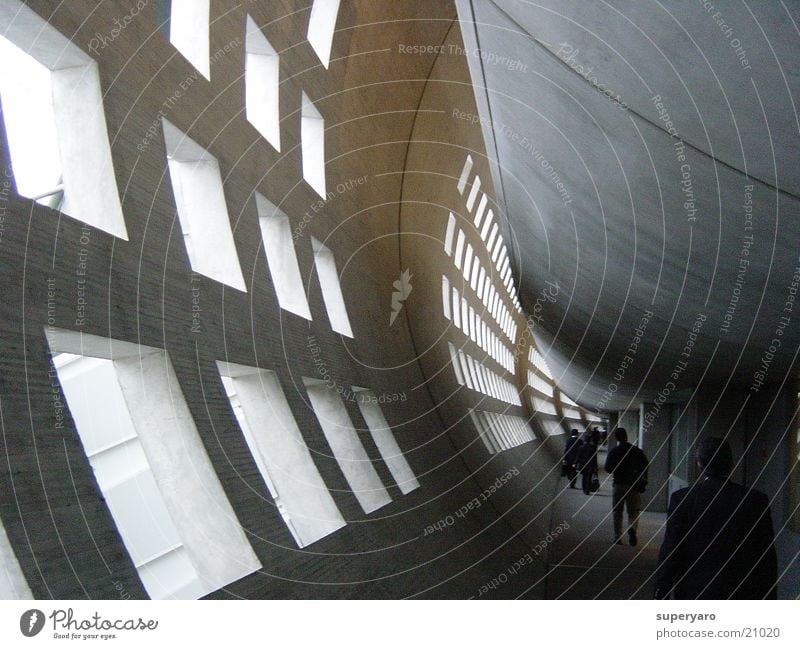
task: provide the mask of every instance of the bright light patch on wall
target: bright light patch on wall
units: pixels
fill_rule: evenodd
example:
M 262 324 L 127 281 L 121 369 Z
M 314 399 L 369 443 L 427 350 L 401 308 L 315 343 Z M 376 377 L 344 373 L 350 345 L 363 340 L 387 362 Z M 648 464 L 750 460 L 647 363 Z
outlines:
M 477 208 L 475 217 L 474 224 L 476 228 L 480 228 L 483 214 L 488 203 L 488 199 L 487 194 L 484 193 L 482 196 Z
M 455 217 L 452 213 L 449 213 L 446 231 L 444 247 L 445 252 L 449 257 L 452 253 L 452 246 L 455 227 L 456 221 Z
M 232 287 L 247 292 L 237 253 L 225 200 L 219 164 L 215 157 L 167 120 L 162 118 L 163 129 L 171 181 L 183 237 L 191 267 L 196 272 Z
M 210 0 L 160 0 L 158 11 L 163 14 L 166 6 L 169 6 L 169 20 L 164 26 L 168 31 L 168 36 L 171 43 L 206 79 L 210 79 L 209 13 L 210 7 Z
M 480 235 L 482 240 L 486 243 L 488 233 L 491 226 L 493 222 L 493 210 L 489 209 L 486 216 L 482 230 Z M 487 244 L 487 250 L 489 247 Z
M 169 358 L 164 350 L 80 333 L 48 328 L 46 333 L 60 384 L 101 492 L 148 594 L 153 599 L 202 597 L 262 568 L 239 524 L 203 446 Z
M 312 319 L 300 271 L 293 240 L 290 221 L 286 215 L 260 193 L 256 192 L 255 197 L 260 226 L 270 273 L 280 306 L 284 309 L 308 320 Z
M 409 493 L 420 486 L 410 466 L 404 456 L 389 426 L 381 409 L 377 395 L 371 390 L 353 386 L 359 408 L 377 447 L 392 476 L 403 494 Z
M 253 19 L 248 15 L 246 20 L 245 105 L 247 119 L 270 143 L 276 150 L 280 151 L 280 121 L 279 98 L 280 75 L 279 70 L 279 56 Z
M 471 155 L 467 155 L 462 170 L 460 177 L 457 184 L 457 191 L 462 195 L 466 187 L 467 182 L 474 163 Z
M 33 595 L 23 574 L 16 556 L 10 543 L 3 525 L 0 520 L 0 600 L 12 600 L 33 599 Z
M 323 117 L 305 93 L 303 91 L 301 110 L 301 148 L 303 172 L 304 179 L 323 199 L 326 195 L 325 154 L 325 125 Z
M 480 176 L 476 175 L 466 202 L 466 206 L 468 211 L 472 211 L 474 205 L 481 187 L 481 181 Z
M 335 458 L 353 493 L 365 513 L 369 514 L 391 502 L 391 499 L 367 454 L 353 426 L 340 395 L 322 380 L 303 378 L 313 409 Z
M 97 63 L 27 6 L 16 0 L 6 0 L 0 6 L 0 55 L 3 61 L 3 73 L 0 78 L 4 122 L 16 189 L 20 195 L 51 207 L 114 236 L 127 240 L 127 233 L 121 207 L 109 144 Z
M 465 236 L 463 230 L 459 230 L 457 237 L 456 249 L 454 259 L 455 266 L 460 270 L 462 267 L 462 257 L 464 250 Z
M 314 0 L 310 15 L 307 38 L 325 68 L 329 67 L 332 44 L 340 2 L 340 0 Z
M 314 256 L 314 261 L 324 301 L 332 329 L 341 334 L 352 338 L 353 334 L 349 320 L 341 288 L 340 281 L 333 253 L 324 245 L 316 239 L 311 237 Z
M 451 297 L 450 284 L 448 279 L 444 274 L 442 277 L 442 290 L 443 312 L 444 316 L 449 320 L 451 317 L 450 301 Z
M 316 466 L 293 416 L 277 377 L 274 372 L 253 367 L 218 361 L 218 366 L 228 398 L 254 460 L 282 517 L 298 546 L 303 548 L 343 527 L 345 523 Z

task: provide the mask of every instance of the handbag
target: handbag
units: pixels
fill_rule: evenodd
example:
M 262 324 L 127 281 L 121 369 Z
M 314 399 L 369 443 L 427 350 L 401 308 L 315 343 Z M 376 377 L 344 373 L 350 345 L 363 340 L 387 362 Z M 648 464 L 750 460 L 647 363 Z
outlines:
M 598 473 L 594 472 L 591 477 L 590 492 L 595 492 L 599 490 L 600 485 Z

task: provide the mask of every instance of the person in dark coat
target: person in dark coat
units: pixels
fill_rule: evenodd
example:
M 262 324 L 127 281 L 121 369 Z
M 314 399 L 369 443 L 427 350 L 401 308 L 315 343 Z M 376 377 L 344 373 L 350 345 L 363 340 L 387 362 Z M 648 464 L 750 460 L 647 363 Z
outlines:
M 670 500 L 665 538 L 660 551 L 655 581 L 655 599 L 665 599 L 672 591 L 674 599 L 772 599 L 776 598 L 777 564 L 769 502 L 765 494 L 733 482 L 729 479 L 732 463 L 731 447 L 723 439 L 709 438 L 700 443 L 697 453 L 697 463 L 701 473 L 697 482 L 690 487 L 675 491 Z
M 583 492 L 588 496 L 591 492 L 592 476 L 597 473 L 597 449 L 592 440 L 592 433 L 588 431 L 584 433 L 582 442 L 577 452 L 576 465 L 576 469 L 581 473 L 582 479 L 582 486 Z
M 565 448 L 562 462 L 567 476 L 570 483 L 570 488 L 576 488 L 577 471 L 575 467 L 577 457 L 581 442 L 580 441 L 578 429 L 572 429 L 570 434 L 565 443 Z
M 623 509 L 627 507 L 628 521 L 628 533 L 629 541 L 632 546 L 637 545 L 637 532 L 641 495 L 647 486 L 647 471 L 649 462 L 643 451 L 636 446 L 627 442 L 627 431 L 623 428 L 618 428 L 613 432 L 618 444 L 608 452 L 604 470 L 613 475 L 612 506 L 615 543 L 622 544 L 623 530 L 622 532 Z

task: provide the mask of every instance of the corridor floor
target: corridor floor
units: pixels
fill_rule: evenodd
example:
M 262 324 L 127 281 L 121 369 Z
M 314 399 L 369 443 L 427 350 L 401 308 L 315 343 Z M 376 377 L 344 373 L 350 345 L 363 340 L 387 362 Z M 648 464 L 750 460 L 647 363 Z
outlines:
M 550 567 L 546 589 L 547 599 L 652 599 L 652 577 L 662 539 L 665 514 L 642 512 L 639 522 L 638 546 L 628 546 L 627 535 L 623 545 L 614 545 L 611 506 L 611 492 L 612 478 L 600 469 L 601 488 L 597 493 L 587 497 L 581 490 L 579 477 L 576 489 L 570 489 L 566 478 L 560 478 L 553 511 L 552 528 L 568 523 L 570 527 L 553 540 L 550 550 Z M 598 455 L 598 464 L 602 467 L 605 461 L 606 451 L 602 447 Z M 643 494 L 643 505 L 647 499 L 649 491 Z

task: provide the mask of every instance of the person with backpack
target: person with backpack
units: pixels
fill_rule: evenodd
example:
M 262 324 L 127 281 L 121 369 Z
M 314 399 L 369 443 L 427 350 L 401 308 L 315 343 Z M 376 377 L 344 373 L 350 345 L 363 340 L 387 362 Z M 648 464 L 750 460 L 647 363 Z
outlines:
M 627 441 L 627 431 L 623 428 L 617 428 L 614 433 L 617 443 L 616 447 L 608 452 L 605 467 L 606 471 L 613 475 L 612 505 L 614 532 L 614 543 L 623 544 L 623 509 L 627 509 L 628 519 L 628 533 L 629 541 L 632 546 L 637 546 L 637 531 L 640 508 L 641 494 L 645 491 L 647 483 L 647 472 L 649 462 L 645 454 L 641 449 Z

